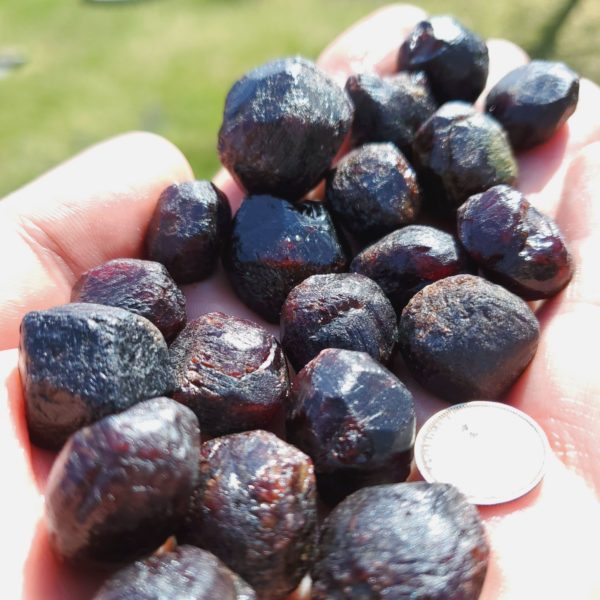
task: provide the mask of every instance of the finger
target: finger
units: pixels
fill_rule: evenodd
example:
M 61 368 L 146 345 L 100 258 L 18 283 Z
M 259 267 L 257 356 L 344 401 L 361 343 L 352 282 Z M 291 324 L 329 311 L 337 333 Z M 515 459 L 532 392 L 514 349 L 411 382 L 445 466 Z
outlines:
M 595 345 L 600 336 L 600 284 L 597 277 L 597 262 L 600 255 L 600 206 L 597 200 L 597 190 L 600 185 L 600 142 L 582 149 L 571 163 L 566 175 L 564 191 L 556 220 L 564 233 L 573 255 L 575 272 L 572 282 L 559 296 L 547 302 L 538 314 L 543 332 L 535 360 L 512 392 L 511 400 L 539 421 L 550 435 L 551 444 L 561 459 L 571 468 L 575 470 L 600 492 L 600 473 L 597 468 L 599 456 L 597 441 L 600 436 L 600 406 L 597 401 L 600 385 L 598 385 Z
M 519 187 L 530 199 L 538 207 L 550 216 L 555 217 L 561 198 L 567 168 L 574 156 L 585 146 L 600 140 L 600 112 L 596 109 L 600 104 L 600 87 L 586 79 L 582 79 L 580 85 L 579 102 L 574 113 L 563 127 L 547 142 L 519 155 L 520 174 L 519 179 Z
M 333 76 L 343 86 L 350 74 L 374 71 L 380 74 L 390 74 L 396 71 L 396 60 L 400 45 L 417 23 L 425 18 L 426 14 L 422 9 L 409 5 L 398 4 L 384 7 L 372 13 L 341 34 L 322 52 L 317 62 L 319 66 Z
M 0 236 L 7 259 L 0 275 L 0 313 L 2 317 L 2 331 L 0 335 L 0 349 L 17 346 L 19 322 L 27 311 L 44 308 L 69 301 L 72 285 L 83 271 L 115 257 L 135 257 L 141 255 L 146 228 L 158 198 L 163 189 L 174 182 L 192 179 L 192 172 L 185 158 L 172 144 L 154 134 L 134 133 L 118 137 L 93 147 L 67 162 L 0 202 Z
M 36 477 L 35 468 L 36 456 L 40 451 L 30 446 L 27 431 L 23 394 L 17 366 L 17 351 L 11 350 L 0 352 L 0 452 L 5 462 L 11 468 L 3 470 L 3 486 L 8 492 L 3 495 L 2 509 L 0 513 L 0 529 L 3 533 L 4 539 L 9 541 L 10 551 L 3 556 L 3 585 L 12 591 L 11 597 L 18 597 L 24 600 L 58 600 L 65 598 L 77 600 L 91 597 L 101 581 L 97 575 L 73 568 L 59 561 L 51 549 L 43 517 L 43 489 Z
M 480 600 L 512 600 L 518 598 L 566 598 L 591 599 L 600 597 L 600 575 L 593 563 L 597 554 L 597 541 L 600 534 L 600 505 L 597 497 L 583 481 L 553 456 L 548 459 L 545 478 L 539 487 L 523 498 L 504 505 L 479 508 L 485 522 L 491 549 L 489 568 Z

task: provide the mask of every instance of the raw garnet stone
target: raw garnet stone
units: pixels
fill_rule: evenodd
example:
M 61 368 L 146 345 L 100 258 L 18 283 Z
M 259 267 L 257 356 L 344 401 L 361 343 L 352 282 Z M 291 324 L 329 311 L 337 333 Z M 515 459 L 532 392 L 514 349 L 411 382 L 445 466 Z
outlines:
M 415 437 L 415 415 L 412 395 L 400 380 L 366 353 L 337 349 L 326 349 L 304 367 L 294 379 L 286 426 L 289 441 L 313 458 L 320 497 L 331 503 L 338 502 L 349 494 L 363 486 L 404 481 L 409 474 Z
M 198 418 L 203 432 L 215 435 L 271 426 L 274 419 L 280 412 L 289 392 L 289 385 L 286 361 L 278 340 L 264 329 L 250 321 L 216 312 L 204 315 L 190 322 L 170 347 L 170 355 L 175 373 L 175 389 L 173 397 L 193 410 Z
M 203 444 L 200 459 L 200 483 L 193 497 L 187 525 L 178 538 L 211 551 L 255 588 L 260 600 L 283 600 L 296 588 L 312 564 L 316 539 L 316 489 L 312 462 L 305 454 L 268 432 L 256 430 L 217 438 Z

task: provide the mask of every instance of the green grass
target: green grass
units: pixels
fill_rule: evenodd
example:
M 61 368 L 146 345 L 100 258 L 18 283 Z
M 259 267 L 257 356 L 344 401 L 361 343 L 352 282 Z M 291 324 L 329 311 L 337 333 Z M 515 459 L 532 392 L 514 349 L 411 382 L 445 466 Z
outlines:
M 233 81 L 244 71 L 268 59 L 297 53 L 315 58 L 326 43 L 349 24 L 386 2 L 371 0 L 156 0 L 117 6 L 91 4 L 76 0 L 2 0 L 0 10 L 0 49 L 23 52 L 29 63 L 0 82 L 0 196 L 6 193 L 93 142 L 129 129 L 145 129 L 161 133 L 177 144 L 189 158 L 198 177 L 209 177 L 219 165 L 214 148 L 225 94 Z M 535 0 L 485 3 L 468 0 L 427 0 L 419 4 L 432 13 L 451 12 L 485 36 L 506 36 L 528 48 L 536 46 L 546 21 L 566 0 Z M 580 1 L 559 32 L 553 55 L 563 58 L 586 75 L 600 81 L 600 62 L 595 58 L 592 45 L 600 32 L 600 4 L 595 0 Z

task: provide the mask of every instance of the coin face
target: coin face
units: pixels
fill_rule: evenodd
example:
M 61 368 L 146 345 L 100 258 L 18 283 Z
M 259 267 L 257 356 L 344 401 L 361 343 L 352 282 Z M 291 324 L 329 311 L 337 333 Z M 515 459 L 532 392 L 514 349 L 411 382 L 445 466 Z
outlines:
M 504 503 L 522 496 L 535 487 L 542 479 L 549 446 L 544 432 L 536 422 L 522 411 L 501 403 L 488 401 L 475 401 L 452 406 L 433 415 L 421 428 L 415 441 L 415 462 L 425 481 L 451 483 L 463 492 L 473 504 L 486 505 Z

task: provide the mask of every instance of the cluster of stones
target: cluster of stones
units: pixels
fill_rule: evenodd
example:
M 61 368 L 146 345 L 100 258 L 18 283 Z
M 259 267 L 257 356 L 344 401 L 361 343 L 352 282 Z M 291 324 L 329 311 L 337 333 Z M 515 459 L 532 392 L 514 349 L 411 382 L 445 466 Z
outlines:
M 398 51 L 398 73 L 385 78 L 373 73 L 350 76 L 344 88 L 303 57 L 275 60 L 245 74 L 228 92 L 218 145 L 221 161 L 247 195 L 233 218 L 227 196 L 210 182 L 196 181 L 168 186 L 159 199 L 146 236 L 146 259 L 116 259 L 84 273 L 73 289 L 71 304 L 26 314 L 21 327 L 20 365 L 29 431 L 35 445 L 59 451 L 46 489 L 46 518 L 53 548 L 73 563 L 121 567 L 97 593 L 97 600 L 124 599 L 141 592 L 153 597 L 240 600 L 284 600 L 310 571 L 315 599 L 371 598 L 387 597 L 390 587 L 401 591 L 393 597 L 478 598 L 485 576 L 489 551 L 478 511 L 451 485 L 403 483 L 410 473 L 416 426 L 414 399 L 406 385 L 388 368 L 397 349 L 420 385 L 449 402 L 502 398 L 536 354 L 540 325 L 526 301 L 550 298 L 569 284 L 573 262 L 559 228 L 515 188 L 519 171 L 514 153 L 549 141 L 576 108 L 579 80 L 565 65 L 536 60 L 506 75 L 487 93 L 483 114 L 472 106 L 486 86 L 489 56 L 484 41 L 450 17 L 435 17 L 418 24 Z M 281 326 L 280 341 L 258 323 L 213 311 L 187 323 L 185 298 L 178 286 L 210 278 L 221 259 L 235 294 L 261 318 Z M 336 507 L 318 529 L 316 497 Z M 172 535 L 183 545 L 151 556 Z M 354 148 L 333 165 L 345 139 Z M 285 422 L 285 441 L 273 434 L 278 422 Z M 324 181 L 322 201 L 309 193 Z

